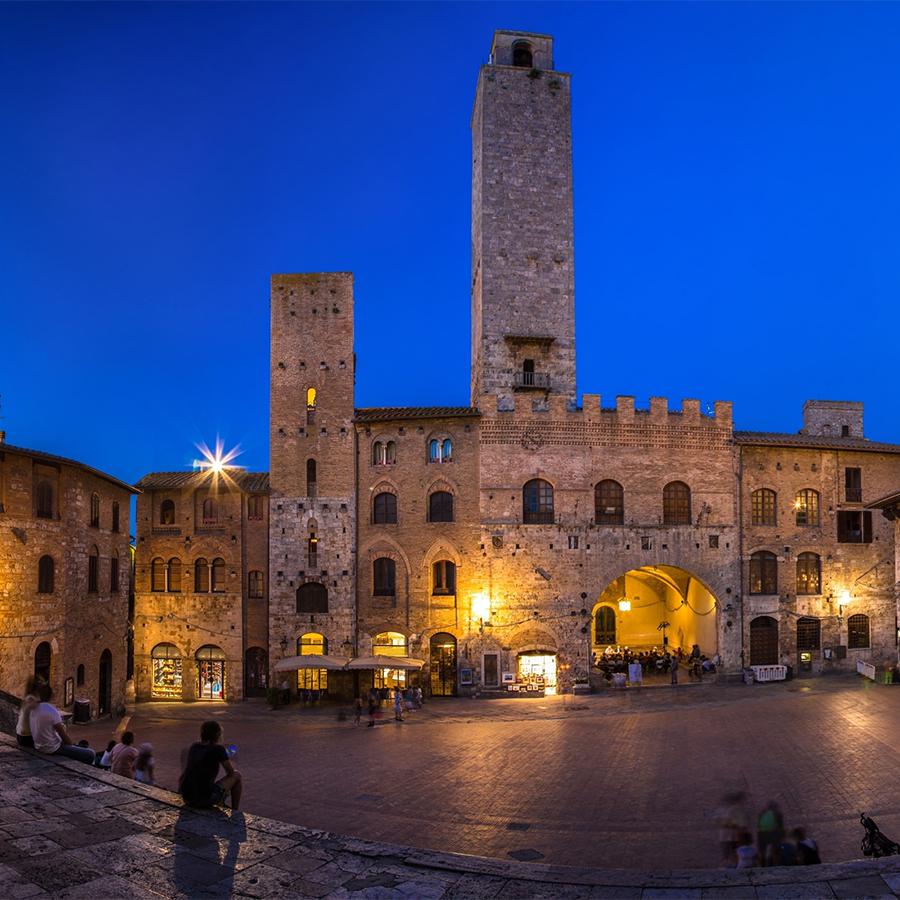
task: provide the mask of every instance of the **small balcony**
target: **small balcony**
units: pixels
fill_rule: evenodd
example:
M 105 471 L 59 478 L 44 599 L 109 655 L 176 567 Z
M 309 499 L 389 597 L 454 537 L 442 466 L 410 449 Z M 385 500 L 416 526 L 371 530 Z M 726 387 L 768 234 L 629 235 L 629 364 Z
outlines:
M 550 375 L 546 373 L 524 371 L 516 373 L 514 377 L 514 390 L 550 390 Z

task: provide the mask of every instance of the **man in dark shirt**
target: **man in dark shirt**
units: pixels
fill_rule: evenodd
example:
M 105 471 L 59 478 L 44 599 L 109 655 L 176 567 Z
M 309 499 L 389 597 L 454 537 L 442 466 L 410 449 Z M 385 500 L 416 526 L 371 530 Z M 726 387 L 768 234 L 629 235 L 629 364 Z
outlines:
M 185 802 L 190 806 L 205 808 L 224 804 L 227 795 L 231 794 L 231 806 L 234 811 L 239 809 L 242 790 L 242 776 L 234 767 L 222 742 L 222 727 L 217 721 L 207 721 L 201 725 L 200 742 L 192 744 L 187 753 L 183 771 L 179 783 L 179 790 Z M 226 776 L 216 781 L 220 766 L 224 769 Z

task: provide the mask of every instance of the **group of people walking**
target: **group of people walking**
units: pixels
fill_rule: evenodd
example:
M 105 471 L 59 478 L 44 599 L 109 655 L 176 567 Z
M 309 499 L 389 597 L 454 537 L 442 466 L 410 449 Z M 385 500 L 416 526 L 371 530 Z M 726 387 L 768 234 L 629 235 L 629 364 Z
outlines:
M 746 868 L 761 866 L 809 865 L 821 863 L 817 842 L 806 835 L 804 828 L 796 827 L 788 832 L 784 824 L 783 815 L 776 801 L 770 801 L 760 812 L 756 818 L 756 834 L 755 841 L 751 828 L 748 800 L 744 792 L 740 791 L 725 795 L 719 815 L 719 834 L 723 865 L 727 867 Z
M 392 698 L 395 722 L 404 722 L 404 712 L 410 713 L 415 709 L 420 709 L 424 701 L 421 687 L 408 687 L 402 690 L 399 686 L 392 689 L 372 687 L 368 693 L 368 727 L 374 727 L 376 720 L 381 714 L 381 706 Z M 359 695 L 355 701 L 355 708 L 354 725 L 360 725 L 363 707 L 363 698 Z

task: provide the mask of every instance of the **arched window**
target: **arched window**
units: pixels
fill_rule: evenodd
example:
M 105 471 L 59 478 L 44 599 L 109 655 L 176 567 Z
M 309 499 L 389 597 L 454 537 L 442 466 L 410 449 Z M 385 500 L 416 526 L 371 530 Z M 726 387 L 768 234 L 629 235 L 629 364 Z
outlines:
M 663 492 L 663 523 L 670 526 L 691 525 L 691 495 L 689 487 L 684 482 L 676 481 L 665 485 Z
M 614 480 L 604 480 L 597 483 L 595 487 L 595 521 L 597 525 L 606 525 L 619 526 L 624 524 L 624 495 L 622 485 Z
M 100 496 L 96 492 L 91 494 L 90 503 L 90 527 L 99 528 L 100 522 Z
M 396 595 L 396 565 L 393 559 L 386 557 L 381 557 L 374 560 L 373 567 L 373 596 L 387 596 L 392 597 Z
M 428 458 L 430 463 L 442 463 L 452 461 L 452 441 L 449 437 L 442 439 L 432 439 L 429 443 L 429 453 Z
M 308 582 L 301 585 L 296 592 L 297 612 L 303 614 L 328 613 L 328 593 L 325 585 L 317 582 Z
M 553 488 L 548 481 L 540 479 L 533 479 L 525 484 L 523 490 L 523 520 L 525 524 L 552 524 L 554 520 L 554 499 Z
M 752 554 L 750 560 L 750 569 L 749 592 L 753 594 L 776 594 L 778 590 L 777 583 L 777 559 L 774 553 L 767 551 L 759 551 Z
M 224 700 L 226 695 L 226 656 L 220 647 L 212 645 L 205 645 L 197 650 L 196 655 L 198 674 L 198 698 L 202 700 Z
M 212 569 L 211 588 L 213 592 L 225 592 L 225 561 L 221 558 L 214 558 L 212 565 Z
M 395 632 L 384 632 L 376 635 L 373 639 L 373 654 L 377 655 L 398 656 L 407 656 L 407 639 L 403 634 Z
M 46 682 L 50 682 L 52 656 L 52 649 L 49 642 L 44 641 L 39 644 L 35 650 L 34 663 L 34 674 L 43 678 Z
M 307 388 L 306 398 L 307 425 L 315 424 L 315 418 L 317 399 L 317 390 L 313 387 Z
M 396 461 L 396 443 L 392 441 L 383 442 L 379 440 L 374 443 L 372 449 L 372 465 L 393 465 Z
M 218 525 L 218 504 L 216 500 L 210 496 L 204 499 L 202 507 L 202 519 L 203 525 L 210 526 Z
M 375 496 L 373 503 L 373 524 L 396 524 L 398 520 L 397 515 L 397 499 L 395 495 L 389 492 L 381 492 Z
M 262 599 L 264 596 L 264 576 L 262 571 L 253 570 L 248 573 L 248 597 L 251 599 Z
M 433 595 L 455 595 L 456 591 L 456 567 L 455 563 L 449 560 L 440 560 L 433 563 L 432 569 Z
M 172 558 L 168 560 L 167 569 L 167 590 L 170 592 L 180 592 L 182 584 L 182 568 L 180 559 L 176 558 Z
M 54 518 L 54 491 L 53 486 L 49 480 L 42 480 L 38 482 L 36 490 L 36 515 L 40 518 Z
M 435 491 L 429 495 L 428 518 L 428 522 L 453 522 L 453 495 L 446 491 Z
M 198 593 L 205 593 L 210 591 L 210 568 L 207 558 L 197 558 L 194 564 L 194 591 Z
M 170 499 L 165 499 L 160 505 L 160 525 L 169 526 L 175 525 L 175 505 L 174 501 Z
M 597 609 L 595 620 L 595 642 L 598 644 L 616 644 L 616 617 L 615 610 L 609 606 L 602 606 Z
M 800 617 L 797 622 L 797 648 L 798 652 L 807 651 L 819 651 L 821 642 L 821 623 L 819 619 L 810 617 Z
M 817 526 L 820 524 L 819 509 L 819 496 L 818 492 L 812 489 L 803 489 L 797 493 L 794 504 L 794 508 L 796 513 L 796 526 Z
M 158 557 L 152 560 L 151 565 L 151 591 L 156 592 L 163 592 L 166 588 L 166 569 L 165 562 L 162 558 Z
M 751 521 L 753 525 L 770 526 L 775 526 L 777 522 L 776 502 L 777 496 L 775 491 L 767 488 L 762 488 L 753 491 L 751 495 Z
M 88 563 L 88 584 L 87 589 L 89 593 L 96 593 L 99 589 L 99 549 L 94 545 L 89 552 Z
M 120 590 L 119 581 L 119 559 L 117 551 L 114 551 L 110 559 L 110 593 L 116 593 Z
M 307 493 L 307 497 L 314 498 L 317 496 L 317 465 L 315 459 L 308 459 L 306 465 Z
M 317 568 L 318 564 L 317 556 L 318 554 L 318 540 L 314 532 L 309 534 L 307 545 L 307 567 L 311 570 Z
M 38 593 L 54 593 L 54 559 L 49 555 L 44 555 L 39 559 L 38 584 Z
M 120 529 L 120 506 L 118 501 L 113 501 L 111 508 L 111 529 L 113 533 L 119 533 Z
M 533 68 L 533 54 L 532 45 L 526 41 L 515 41 L 512 47 L 513 66 L 528 68 Z
M 796 566 L 796 594 L 801 595 L 817 595 L 821 593 L 821 562 L 819 554 L 806 552 L 798 555 Z
M 870 632 L 869 617 L 863 614 L 854 614 L 848 618 L 848 643 L 847 645 L 849 649 L 864 649 L 870 647 Z
M 83 686 L 85 682 L 85 668 L 84 664 L 78 664 L 76 671 L 76 686 Z

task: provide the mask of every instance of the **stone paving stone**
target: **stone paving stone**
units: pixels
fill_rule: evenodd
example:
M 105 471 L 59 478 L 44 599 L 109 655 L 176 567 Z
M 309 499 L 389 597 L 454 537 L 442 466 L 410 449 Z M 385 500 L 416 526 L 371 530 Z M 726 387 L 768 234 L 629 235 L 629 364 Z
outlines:
M 448 887 L 444 897 L 454 900 L 488 900 L 497 896 L 506 883 L 506 879 L 484 875 L 478 876 L 470 874 L 465 874 L 457 879 L 455 883 Z
M 894 895 L 885 882 L 880 876 L 874 875 L 846 879 L 829 881 L 829 885 L 833 891 L 835 896 L 839 898 L 892 898 Z
M 93 865 L 84 863 L 67 852 L 57 852 L 26 858 L 9 864 L 20 873 L 23 880 L 37 884 L 49 892 L 53 893 L 97 878 L 105 874 L 102 870 Z
M 61 845 L 47 837 L 40 834 L 16 839 L 10 841 L 11 845 L 19 850 L 26 856 L 30 857 L 52 853 L 59 850 Z
M 46 896 L 47 892 L 38 885 L 24 880 L 17 870 L 4 864 L 0 864 L 0 896 L 7 898 L 22 898 Z
M 742 886 L 727 886 L 705 887 L 701 889 L 701 897 L 705 900 L 743 900 L 753 900 L 757 897 L 756 890 L 753 886 L 747 885 Z
M 107 821 L 81 825 L 62 832 L 54 832 L 54 840 L 60 845 L 69 849 L 100 844 L 112 841 L 116 841 L 129 835 L 141 831 L 140 827 L 130 822 L 121 820 L 115 821 Z
M 701 888 L 689 888 L 685 887 L 673 888 L 661 888 L 655 887 L 653 888 L 644 889 L 641 895 L 642 900 L 700 900 L 702 893 Z
M 808 900 L 823 900 L 823 898 L 833 898 L 835 895 L 827 883 L 819 882 L 813 884 L 807 883 L 777 884 L 757 885 L 756 890 L 758 900 Z
M 299 875 L 304 875 L 326 864 L 326 860 L 300 852 L 295 849 L 282 852 L 268 858 L 265 864 Z
M 160 895 L 142 887 L 133 881 L 113 875 L 107 875 L 91 881 L 59 891 L 54 896 L 60 900 L 98 900 L 98 898 L 128 898 L 128 900 L 159 900 Z

